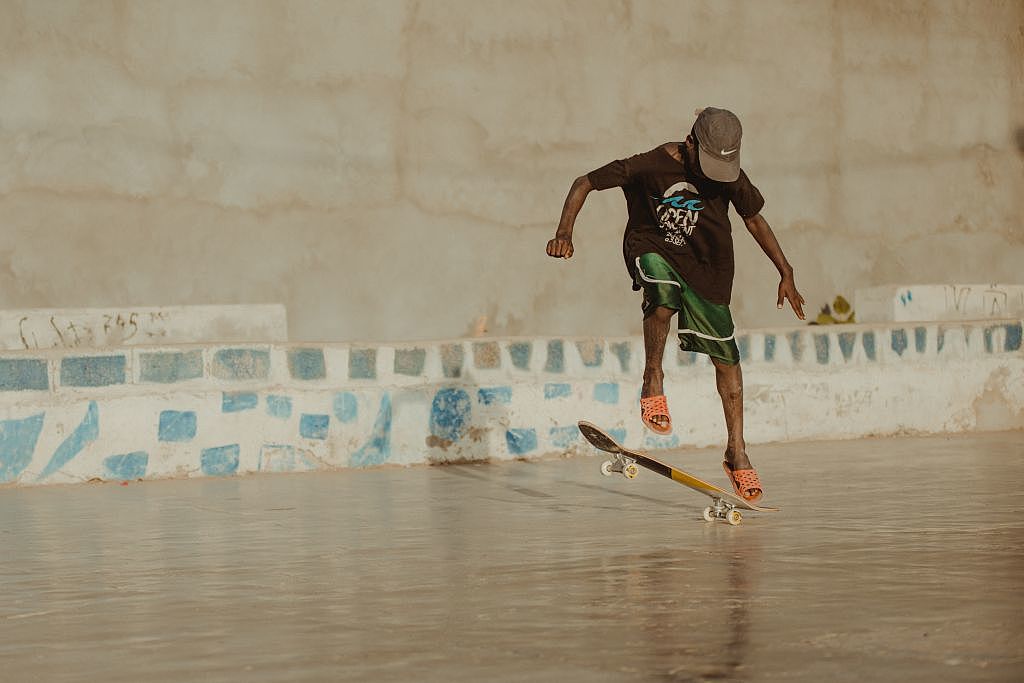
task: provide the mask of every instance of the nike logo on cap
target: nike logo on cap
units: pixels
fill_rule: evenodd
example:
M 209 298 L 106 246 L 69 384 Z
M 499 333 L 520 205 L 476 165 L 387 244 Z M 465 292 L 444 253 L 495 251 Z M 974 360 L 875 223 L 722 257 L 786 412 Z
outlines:
M 726 156 L 730 155 L 738 151 L 738 148 L 736 148 L 732 150 L 723 150 L 721 151 L 721 155 Z

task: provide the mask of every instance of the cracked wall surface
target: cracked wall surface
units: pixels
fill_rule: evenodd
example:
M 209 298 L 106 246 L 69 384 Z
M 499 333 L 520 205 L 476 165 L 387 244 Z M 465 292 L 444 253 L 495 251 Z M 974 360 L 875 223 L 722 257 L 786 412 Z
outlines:
M 607 162 L 685 135 L 696 107 L 711 104 L 733 108 L 745 122 L 744 167 L 768 200 L 764 212 L 797 270 L 797 282 L 812 309 L 856 288 L 887 283 L 1018 281 L 1024 254 L 1024 160 L 1014 141 L 1024 119 L 1024 11 L 1019 2 L 516 2 L 120 2 L 3 2 L 0 13 L 0 308 L 23 308 L 283 302 L 294 340 L 382 340 L 442 338 L 483 331 L 503 335 L 624 335 L 638 331 L 640 301 L 631 291 L 619 252 L 625 207 L 617 190 L 592 195 L 578 220 L 575 259 L 557 263 L 542 254 L 572 178 Z M 734 215 L 738 264 L 733 310 L 742 327 L 787 324 L 791 314 L 775 311 L 775 271 Z

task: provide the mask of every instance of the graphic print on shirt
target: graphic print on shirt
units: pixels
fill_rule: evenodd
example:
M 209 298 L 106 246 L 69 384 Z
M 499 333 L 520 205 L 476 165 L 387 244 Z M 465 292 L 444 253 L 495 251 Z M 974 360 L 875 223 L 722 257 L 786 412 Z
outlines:
M 679 182 L 666 189 L 657 209 L 659 227 L 665 232 L 665 241 L 677 246 L 684 246 L 696 227 L 699 217 L 699 213 L 704 207 L 698 191 L 693 184 L 685 182 Z

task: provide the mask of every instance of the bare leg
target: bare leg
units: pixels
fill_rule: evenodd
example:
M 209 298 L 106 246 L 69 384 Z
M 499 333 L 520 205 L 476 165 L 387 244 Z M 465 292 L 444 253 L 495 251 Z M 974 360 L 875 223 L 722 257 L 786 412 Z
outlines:
M 728 436 L 728 442 L 725 458 L 731 469 L 748 469 L 752 467 L 745 450 L 745 443 L 743 435 L 743 386 L 741 369 L 739 364 L 729 365 L 716 359 L 711 358 L 716 370 L 716 379 L 718 391 L 722 400 Z
M 664 393 L 663 381 L 664 375 L 662 364 L 671 319 L 677 310 L 665 307 L 657 307 L 651 314 L 644 318 L 643 325 L 646 359 L 641 396 L 645 398 L 660 395 Z M 669 421 L 662 416 L 652 419 L 660 426 L 666 426 Z

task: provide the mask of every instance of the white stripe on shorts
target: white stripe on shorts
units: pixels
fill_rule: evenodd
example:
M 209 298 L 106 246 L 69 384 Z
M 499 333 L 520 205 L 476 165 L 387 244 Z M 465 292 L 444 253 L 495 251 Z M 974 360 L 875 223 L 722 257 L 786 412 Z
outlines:
M 678 332 L 679 335 L 688 334 L 692 334 L 702 339 L 713 341 L 718 341 L 722 342 L 732 340 L 735 336 L 735 332 L 729 336 L 724 338 L 720 338 L 708 335 L 689 329 L 680 329 Z
M 660 280 L 649 277 L 643 272 L 640 261 L 640 257 L 636 257 L 636 269 L 642 279 L 647 282 L 654 283 L 674 285 L 681 289 L 681 285 L 677 282 L 673 281 Z

